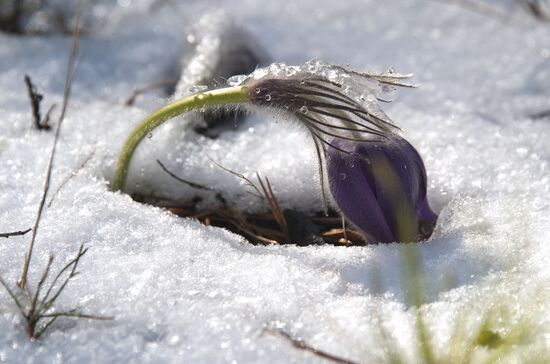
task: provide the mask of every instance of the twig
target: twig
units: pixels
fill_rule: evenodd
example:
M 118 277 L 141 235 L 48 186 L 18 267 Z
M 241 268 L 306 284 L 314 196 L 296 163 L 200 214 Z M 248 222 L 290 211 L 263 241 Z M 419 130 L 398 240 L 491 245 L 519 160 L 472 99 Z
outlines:
M 74 258 L 61 269 L 52 282 L 49 288 L 43 298 L 42 303 L 39 308 L 42 311 L 46 312 L 57 299 L 64 289 L 70 280 L 77 274 L 76 271 L 81 258 L 85 255 L 88 249 L 84 249 L 83 245 L 81 245 L 77 254 L 75 258 Z M 50 295 L 55 285 L 64 272 L 69 269 L 71 269 L 70 273 L 60 286 L 55 294 L 50 298 Z
M 264 332 L 272 335 L 281 337 L 285 339 L 289 342 L 296 348 L 300 350 L 307 351 L 313 354 L 318 357 L 340 364 L 358 364 L 357 362 L 342 358 L 321 350 L 311 346 L 306 343 L 302 340 L 297 339 L 293 338 L 290 334 L 286 332 L 281 329 L 271 328 L 265 328 Z
M 42 130 L 49 130 L 50 126 L 48 125 L 49 117 L 49 112 L 45 118 L 42 122 L 41 118 L 40 104 L 43 99 L 43 95 L 38 92 L 35 85 L 32 82 L 31 77 L 25 74 L 24 80 L 27 87 L 28 95 L 31 103 L 31 107 L 34 123 L 37 129 Z
M 252 181 L 242 174 L 239 173 L 231 170 L 225 167 L 218 163 L 208 156 L 207 156 L 210 161 L 220 168 L 229 173 L 232 174 L 237 177 L 244 180 L 248 186 L 253 188 L 256 192 L 258 194 L 251 194 L 254 196 L 261 199 L 263 198 L 263 194 L 262 193 L 258 188 Z
M 22 231 L 17 231 L 4 233 L 0 233 L 0 237 L 3 238 L 8 238 L 14 236 L 21 236 L 27 234 L 27 233 L 32 230 L 29 227 L 29 229 Z
M 72 171 L 61 183 L 55 191 L 52 196 L 47 206 L 48 208 L 50 207 L 57 196 L 59 192 L 69 180 L 76 176 L 86 165 L 91 159 L 96 151 L 92 151 L 80 165 L 77 169 Z
M 197 189 L 208 190 L 213 190 L 212 188 L 193 182 L 184 179 L 176 175 L 165 167 L 165 166 L 161 161 L 157 159 L 156 161 L 163 170 L 165 172 L 178 181 L 183 183 L 189 186 Z
M 68 311 L 70 312 L 62 312 L 42 315 L 42 317 L 47 318 L 69 317 L 76 318 L 88 319 L 99 320 L 111 320 L 115 317 L 109 316 L 103 316 L 87 314 L 86 314 Z
M 19 287 L 25 288 L 27 283 L 27 277 L 35 241 L 49 188 L 55 154 L 62 124 L 64 118 L 70 95 L 74 66 L 74 62 L 77 50 L 79 31 L 80 18 L 82 10 L 82 3 L 77 14 L 68 61 L 64 90 L 63 102 L 61 112 L 56 126 L 54 139 L 47 168 L 47 171 L 35 221 L 32 230 L 32 236 L 26 253 L 24 259 L 21 277 L 18 283 Z

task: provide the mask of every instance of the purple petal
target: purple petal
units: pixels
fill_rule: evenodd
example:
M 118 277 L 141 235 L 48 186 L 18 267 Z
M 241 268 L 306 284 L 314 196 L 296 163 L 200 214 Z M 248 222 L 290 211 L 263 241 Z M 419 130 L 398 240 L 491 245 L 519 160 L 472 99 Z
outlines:
M 409 241 L 427 238 L 431 233 L 438 217 L 430 209 L 426 197 L 426 187 L 427 179 L 424 165 L 418 152 L 405 139 L 393 134 L 388 140 L 358 142 L 339 139 L 334 139 L 330 144 L 351 154 L 344 153 L 333 148 L 328 148 L 326 161 L 330 189 L 335 201 L 346 218 L 358 228 L 369 242 L 380 242 Z

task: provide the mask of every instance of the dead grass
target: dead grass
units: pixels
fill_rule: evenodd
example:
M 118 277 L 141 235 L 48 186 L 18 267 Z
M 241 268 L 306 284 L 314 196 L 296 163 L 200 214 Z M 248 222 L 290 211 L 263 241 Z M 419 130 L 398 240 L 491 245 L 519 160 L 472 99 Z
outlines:
M 213 161 L 217 166 L 245 182 L 246 192 L 253 198 L 261 200 L 265 207 L 265 211 L 253 213 L 245 213 L 234 209 L 224 196 L 224 191 L 217 191 L 209 187 L 184 179 L 167 169 L 162 162 L 157 161 L 163 170 L 173 178 L 181 183 L 194 188 L 204 190 L 209 190 L 216 194 L 219 205 L 213 208 L 199 209 L 200 200 L 193 200 L 186 203 L 175 203 L 149 196 L 136 195 L 132 196 L 135 200 L 164 208 L 181 217 L 195 219 L 208 226 L 222 227 L 245 237 L 253 244 L 282 244 L 313 245 L 326 244 L 350 246 L 362 246 L 367 244 L 359 232 L 353 228 L 344 224 L 341 216 L 335 210 L 330 210 L 326 213 L 307 214 L 296 210 L 282 208 L 279 203 L 268 178 L 256 174 L 257 183 L 241 174 L 230 170 Z

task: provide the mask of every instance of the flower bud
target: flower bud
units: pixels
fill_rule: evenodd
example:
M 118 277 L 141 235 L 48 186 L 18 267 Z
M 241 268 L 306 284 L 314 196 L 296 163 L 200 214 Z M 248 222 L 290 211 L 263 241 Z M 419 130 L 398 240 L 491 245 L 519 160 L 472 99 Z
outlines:
M 338 207 L 347 220 L 360 230 L 368 242 L 374 243 L 378 242 L 387 243 L 399 241 L 416 241 L 426 239 L 432 234 L 438 217 L 431 209 L 427 200 L 427 177 L 422 159 L 413 146 L 400 136 L 393 134 L 383 139 L 356 142 L 338 138 L 333 139 L 326 151 L 326 166 L 330 191 Z

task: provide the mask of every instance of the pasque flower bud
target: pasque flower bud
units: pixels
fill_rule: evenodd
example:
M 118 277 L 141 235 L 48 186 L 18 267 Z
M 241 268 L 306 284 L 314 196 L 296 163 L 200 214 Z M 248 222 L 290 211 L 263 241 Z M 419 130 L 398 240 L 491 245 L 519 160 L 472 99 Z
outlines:
M 426 197 L 426 172 L 421 157 L 412 145 L 395 133 L 398 128 L 379 108 L 376 102 L 383 100 L 378 97 L 378 91 L 384 87 L 401 86 L 410 87 L 401 81 L 408 76 L 389 74 L 380 76 L 356 73 L 336 66 L 315 64 L 315 72 L 309 72 L 305 69 L 282 68 L 256 79 L 248 80 L 250 104 L 283 110 L 295 116 L 313 137 L 319 158 L 321 175 L 326 171 L 332 196 L 343 215 L 361 231 L 367 241 L 376 242 L 415 241 L 425 239 L 431 235 L 437 219 L 428 204 Z M 358 99 L 346 92 L 346 88 L 357 94 L 357 89 L 363 89 L 362 96 Z
M 388 243 L 398 241 L 416 241 L 428 238 L 431 234 L 436 223 L 437 216 L 431 209 L 427 200 L 427 177 L 422 159 L 413 146 L 400 136 L 394 134 L 386 137 L 357 142 L 336 138 L 331 141 L 333 148 L 326 149 L 326 166 L 330 191 L 338 207 L 347 220 L 357 227 L 369 242 L 377 242 Z

